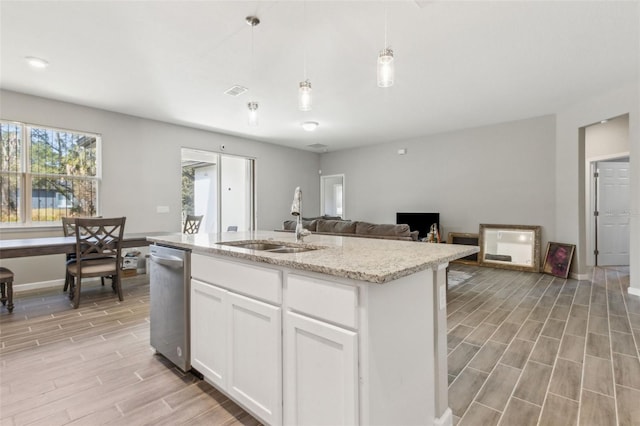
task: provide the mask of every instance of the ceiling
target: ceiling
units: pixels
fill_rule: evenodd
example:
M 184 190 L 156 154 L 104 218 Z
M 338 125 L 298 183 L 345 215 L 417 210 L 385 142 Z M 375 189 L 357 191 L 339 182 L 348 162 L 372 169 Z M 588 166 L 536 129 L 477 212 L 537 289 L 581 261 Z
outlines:
M 364 1 L 4 1 L 0 2 L 1 33 L 0 86 L 5 89 L 287 146 L 321 152 L 419 137 L 425 135 L 555 113 L 562 108 L 599 93 L 639 81 L 639 2 L 607 1 Z M 388 43 L 395 52 L 395 84 L 389 88 L 376 87 L 376 57 L 385 44 L 385 13 Z M 297 86 L 304 78 L 304 67 L 313 86 L 314 104 L 310 113 L 297 110 Z M 246 103 L 259 101 L 259 127 L 248 127 Z M 27 56 L 41 57 L 51 64 L 46 70 L 31 69 L 23 58 Z M 236 98 L 223 93 L 236 83 L 250 90 Z M 315 132 L 302 131 L 301 122 L 310 120 L 321 123 Z M 244 22 L 247 15 L 257 15 L 262 23 L 253 29 Z M 309 148 L 319 143 L 327 147 Z

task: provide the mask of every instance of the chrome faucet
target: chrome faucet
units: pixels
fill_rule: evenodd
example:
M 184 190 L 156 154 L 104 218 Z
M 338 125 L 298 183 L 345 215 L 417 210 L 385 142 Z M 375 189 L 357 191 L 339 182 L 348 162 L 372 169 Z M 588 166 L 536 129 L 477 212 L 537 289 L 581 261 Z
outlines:
M 312 233 L 308 230 L 303 228 L 302 223 L 302 218 L 301 214 L 302 210 L 302 194 L 299 186 L 295 188 L 294 197 L 291 209 L 291 214 L 297 217 L 296 229 L 295 230 L 296 242 L 303 242 L 304 237 L 309 235 Z

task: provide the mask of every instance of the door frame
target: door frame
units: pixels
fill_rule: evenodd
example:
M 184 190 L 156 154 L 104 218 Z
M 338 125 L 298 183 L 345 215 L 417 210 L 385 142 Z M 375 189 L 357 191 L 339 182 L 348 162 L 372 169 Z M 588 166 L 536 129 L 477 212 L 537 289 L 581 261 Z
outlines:
M 630 152 L 622 152 L 620 153 L 610 154 L 588 158 L 586 160 L 586 169 L 588 172 L 585 177 L 586 178 L 587 198 L 585 201 L 586 211 L 585 211 L 587 227 L 586 231 L 587 243 L 587 251 L 586 266 L 596 266 L 596 259 L 595 251 L 597 248 L 597 224 L 594 213 L 596 208 L 596 204 L 598 196 L 597 192 L 596 179 L 593 177 L 596 170 L 597 163 L 619 159 L 626 159 L 630 161 Z

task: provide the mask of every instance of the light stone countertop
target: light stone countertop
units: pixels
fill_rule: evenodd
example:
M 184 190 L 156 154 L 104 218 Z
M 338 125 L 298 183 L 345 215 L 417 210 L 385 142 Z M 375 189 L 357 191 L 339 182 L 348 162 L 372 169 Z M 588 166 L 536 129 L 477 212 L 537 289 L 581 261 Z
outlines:
M 190 249 L 194 253 L 226 256 L 301 270 L 309 271 L 373 283 L 386 283 L 394 280 L 478 252 L 479 247 L 453 244 L 438 244 L 408 241 L 322 235 L 312 235 L 305 237 L 305 243 L 296 243 L 294 233 L 267 231 L 253 232 L 226 232 L 219 234 L 169 234 L 162 236 L 148 236 L 147 240 L 158 244 L 179 248 Z M 265 251 L 247 249 L 219 244 L 223 242 L 248 241 L 281 242 L 285 245 L 296 246 L 323 247 L 321 249 L 297 253 L 272 253 Z

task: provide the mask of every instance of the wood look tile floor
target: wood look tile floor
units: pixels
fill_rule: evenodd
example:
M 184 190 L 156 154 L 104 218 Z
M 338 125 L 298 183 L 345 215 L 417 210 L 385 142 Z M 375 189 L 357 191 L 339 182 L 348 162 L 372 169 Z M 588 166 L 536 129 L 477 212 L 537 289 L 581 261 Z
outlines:
M 640 297 L 627 295 L 628 268 L 596 269 L 591 281 L 564 280 L 545 275 L 454 264 L 450 268 L 470 273 L 473 277 L 448 291 L 449 404 L 454 414 L 454 423 L 460 425 L 640 425 Z M 258 425 L 257 421 L 211 386 L 189 374 L 183 374 L 160 356 L 154 355 L 149 347 L 149 289 L 147 276 L 124 279 L 125 301 L 119 303 L 108 286 L 84 288 L 80 308 L 74 311 L 60 289 L 17 293 L 14 314 L 0 308 L 0 426 L 27 425 L 140 425 L 149 424 Z
M 546 275 L 452 264 L 452 268 L 469 273 L 473 277 L 447 291 L 449 400 L 456 425 L 555 425 L 640 425 L 640 297 L 628 294 L 629 268 L 595 268 L 591 280 L 579 281 L 561 279 Z
M 148 276 L 123 279 L 124 302 L 119 302 L 109 286 L 84 286 L 79 309 L 73 310 L 62 288 L 20 293 L 14 298 L 15 308 L 12 315 L 0 307 L 0 426 L 27 425 L 179 425 L 260 425 L 255 419 L 211 386 L 190 374 L 184 374 L 162 357 L 153 353 L 149 344 L 149 293 Z

